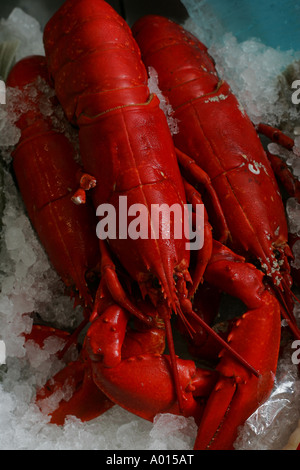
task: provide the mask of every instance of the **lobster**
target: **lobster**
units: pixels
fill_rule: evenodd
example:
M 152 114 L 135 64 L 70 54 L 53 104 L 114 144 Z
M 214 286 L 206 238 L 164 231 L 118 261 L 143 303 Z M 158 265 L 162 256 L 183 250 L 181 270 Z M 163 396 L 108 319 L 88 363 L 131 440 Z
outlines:
M 78 363 L 70 364 L 45 387 L 37 397 L 41 400 L 65 384 L 69 374 L 75 378 L 75 383 L 83 382 L 82 388 L 75 390 L 71 402 L 63 403 L 52 414 L 52 422 L 61 422 L 74 406 L 83 420 L 96 415 L 84 401 L 95 394 L 94 383 L 104 396 L 104 407 L 115 403 L 151 421 L 158 412 L 182 413 L 194 417 L 199 427 L 195 448 L 231 448 L 239 426 L 268 395 L 272 387 L 278 356 L 280 336 L 280 309 L 277 300 L 264 286 L 262 273 L 228 248 L 211 239 L 210 225 L 206 224 L 208 243 L 195 259 L 196 269 L 190 273 L 190 254 L 183 238 L 134 240 L 109 238 L 109 244 L 100 239 L 100 283 L 94 298 L 90 323 Z M 55 86 L 56 94 L 70 122 L 78 127 L 81 157 L 84 169 L 79 184 L 81 190 L 74 199 L 79 202 L 85 199 L 82 190 L 89 190 L 96 208 L 105 203 L 111 203 L 119 216 L 118 195 L 126 195 L 130 203 L 164 204 L 184 206 L 187 197 L 196 204 L 202 197 L 181 176 L 174 146 L 165 117 L 159 106 L 158 97 L 150 94 L 147 85 L 147 74 L 128 26 L 105 1 L 67 0 L 46 26 L 44 36 L 47 65 Z M 247 312 L 235 322 L 226 343 L 193 311 L 192 297 L 203 276 L 207 282 L 242 299 L 247 306 Z M 192 335 L 195 324 L 202 326 L 220 344 L 220 361 L 215 372 L 197 367 L 194 362 L 176 357 L 171 328 L 171 312 L 176 313 Z M 129 279 L 130 288 L 119 280 L 118 263 L 126 270 L 125 280 Z M 131 332 L 129 324 L 133 317 L 138 326 Z M 170 353 L 164 355 L 164 340 L 165 335 Z M 160 234 L 170 227 L 161 224 Z M 215 203 L 214 191 L 209 189 Z
M 21 137 L 16 148 L 12 153 L 13 167 L 20 191 L 30 219 L 45 249 L 52 264 L 62 279 L 71 295 L 77 292 L 75 302 L 80 303 L 91 309 L 93 302 L 93 297 L 88 283 L 89 271 L 99 263 L 99 247 L 92 230 L 96 222 L 95 214 L 91 204 L 87 203 L 85 208 L 75 205 L 72 201 L 73 194 L 77 188 L 81 167 L 75 160 L 75 151 L 69 139 L 62 133 L 57 131 L 53 126 L 51 118 L 46 119 L 40 110 L 38 98 L 42 99 L 43 93 L 40 87 L 49 85 L 48 71 L 44 56 L 32 56 L 17 63 L 10 73 L 7 80 L 7 86 L 21 88 L 23 92 L 23 98 L 29 110 L 22 115 L 15 125 L 21 129 Z M 32 87 L 38 94 L 37 103 L 30 96 L 30 91 Z
M 216 190 L 227 224 L 227 231 L 222 234 L 224 240 L 235 252 L 245 255 L 249 261 L 259 264 L 282 305 L 282 312 L 295 336 L 299 339 L 299 330 L 296 325 L 293 314 L 294 296 L 291 290 L 291 281 L 289 261 L 293 257 L 288 242 L 288 231 L 284 207 L 275 177 L 265 151 L 253 125 L 226 82 L 218 77 L 213 58 L 208 53 L 205 45 L 183 27 L 164 17 L 153 15 L 149 15 L 138 20 L 132 27 L 133 34 L 140 48 L 143 60 L 147 67 L 152 67 L 157 73 L 159 87 L 173 109 L 172 117 L 178 121 L 178 132 L 173 135 L 175 146 L 188 157 L 180 156 L 180 164 L 183 171 L 192 166 L 198 166 L 207 173 L 210 185 Z M 265 125 L 260 125 L 258 131 L 275 138 L 277 132 Z M 208 209 L 210 221 L 214 221 L 214 213 Z M 218 223 L 213 223 L 216 232 Z
M 97 209 L 103 204 L 110 204 L 114 207 L 117 220 L 120 220 L 119 198 L 126 195 L 128 207 L 134 204 L 144 205 L 149 209 L 153 205 L 166 204 L 170 207 L 176 205 L 184 210 L 186 199 L 184 186 L 177 162 L 173 143 L 164 114 L 160 108 L 158 97 L 150 94 L 147 84 L 147 72 L 141 60 L 139 50 L 127 24 L 106 2 L 101 1 L 69 0 L 59 9 L 46 25 L 44 33 L 44 42 L 48 68 L 54 83 L 56 94 L 70 122 L 78 126 L 81 157 L 84 171 L 98 182 L 91 190 L 94 204 Z M 136 239 L 109 237 L 109 248 L 117 257 L 130 276 L 138 285 L 143 297 L 148 294 L 165 326 L 177 396 L 181 411 L 184 407 L 178 374 L 170 321 L 172 309 L 186 322 L 185 314 L 194 315 L 185 284 L 192 283 L 196 287 L 200 279 L 197 271 L 197 279 L 192 279 L 188 269 L 190 254 L 186 247 L 186 237 L 174 238 L 174 221 L 170 221 L 171 238 L 165 240 L 161 232 L 167 228 L 161 223 L 159 227 L 159 241 L 152 237 Z M 120 284 L 111 255 L 104 241 L 100 239 L 101 263 L 101 280 L 95 304 L 93 320 L 97 315 L 97 299 L 101 298 L 103 289 L 107 289 L 116 303 L 148 325 L 154 320 L 138 310 Z M 120 65 L 124 68 L 120 74 Z
M 74 149 L 64 134 L 54 129 L 50 118 L 44 116 L 39 108 L 39 101 L 35 96 L 34 101 L 27 103 L 29 110 L 21 116 L 17 123 L 22 132 L 20 140 L 12 154 L 14 170 L 21 193 L 31 221 L 44 246 L 49 257 L 66 286 L 87 294 L 84 299 L 85 313 L 91 312 L 92 294 L 87 290 L 86 271 L 96 260 L 99 264 L 98 242 L 95 232 L 95 218 L 90 206 L 79 206 L 70 201 L 74 198 L 73 193 L 78 184 L 78 175 L 82 176 L 81 167 L 74 161 Z M 84 347 L 78 359 L 70 363 L 49 380 L 37 393 L 36 401 L 42 410 L 47 408 L 53 424 L 63 424 L 67 415 L 75 415 L 83 421 L 92 419 L 109 409 L 114 403 L 96 386 L 92 376 L 91 361 Z M 115 364 L 122 349 L 122 359 L 143 354 L 154 355 L 155 359 L 165 349 L 164 332 L 162 328 L 147 328 L 136 325 L 134 330 L 126 326 L 129 319 L 128 313 L 117 306 L 107 296 L 101 300 L 101 307 L 105 315 L 101 320 L 102 348 L 106 345 L 105 364 L 111 366 Z M 24 101 L 28 101 L 34 89 L 41 96 L 42 90 L 48 82 L 48 71 L 44 57 L 32 56 L 17 63 L 10 73 L 7 86 L 22 88 Z M 155 406 L 151 396 L 152 418 L 158 412 L 167 410 L 175 412 L 178 407 L 173 389 L 172 377 L 169 371 L 167 357 L 160 366 L 156 366 L 156 380 L 164 382 L 166 390 L 160 390 L 161 402 L 155 401 Z M 76 338 L 83 325 L 71 337 L 68 333 L 45 325 L 35 324 L 31 332 L 26 335 L 26 341 L 33 341 L 43 348 L 44 340 L 55 335 L 65 341 L 64 352 Z M 186 380 L 190 381 L 190 370 L 194 381 L 203 389 L 202 394 L 214 383 L 216 374 L 206 371 L 196 372 L 192 362 L 180 361 L 181 379 L 187 387 Z M 71 398 L 66 401 L 63 397 L 57 406 L 49 411 L 48 399 L 55 394 L 61 394 L 66 387 L 72 388 Z M 64 226 L 71 227 L 71 235 L 79 235 L 77 246 L 72 239 L 66 245 L 64 237 Z M 57 236 L 48 240 L 45 234 L 49 234 L 51 226 L 57 227 Z M 38 185 L 32 185 L 30 177 L 33 173 L 42 182 Z M 151 312 L 148 305 L 143 303 L 143 311 Z M 73 261 L 65 266 L 63 262 L 65 259 Z M 46 217 L 43 212 L 46 207 L 47 212 Z
M 53 336 L 61 338 L 65 343 L 58 357 L 62 358 L 72 343 L 76 342 L 78 335 L 87 323 L 93 304 L 93 270 L 100 261 L 99 246 L 93 230 L 96 220 L 93 208 L 88 202 L 84 207 L 76 205 L 72 202 L 73 193 L 77 188 L 82 167 L 75 160 L 75 149 L 64 133 L 54 127 L 51 117 L 43 115 L 40 107 L 44 101 L 45 91 L 50 90 L 49 76 L 45 56 L 32 56 L 19 61 L 10 72 L 6 86 L 21 89 L 23 99 L 27 109 L 20 117 L 16 123 L 21 131 L 20 140 L 12 153 L 14 174 L 30 220 L 53 266 L 65 284 L 67 293 L 74 298 L 74 306 L 81 304 L 84 309 L 84 319 L 72 335 L 66 332 L 44 325 L 34 324 L 30 334 L 25 335 L 26 341 L 33 341 L 42 347 L 46 338 Z M 52 385 L 52 393 L 55 386 L 57 390 L 59 379 L 63 384 L 67 379 L 72 381 L 76 391 L 71 399 L 56 409 L 53 418 L 56 423 L 63 423 L 66 414 L 73 414 L 84 420 L 94 417 L 103 412 L 114 404 L 95 386 L 85 362 L 80 359 L 62 370 Z M 37 401 L 41 395 L 46 396 L 42 389 L 37 395 Z M 52 97 L 52 107 L 58 106 L 56 100 Z M 49 395 L 49 387 L 44 389 Z

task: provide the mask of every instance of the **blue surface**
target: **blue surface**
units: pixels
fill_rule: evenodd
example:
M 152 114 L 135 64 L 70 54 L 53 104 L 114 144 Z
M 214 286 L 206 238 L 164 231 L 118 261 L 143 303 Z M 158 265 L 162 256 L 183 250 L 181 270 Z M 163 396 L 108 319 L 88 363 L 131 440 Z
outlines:
M 284 50 L 292 49 L 296 51 L 300 51 L 300 0 L 194 0 L 182 0 L 182 2 L 190 11 L 206 4 L 220 24 L 225 31 L 233 33 L 240 42 L 254 37 L 260 39 L 265 45 Z

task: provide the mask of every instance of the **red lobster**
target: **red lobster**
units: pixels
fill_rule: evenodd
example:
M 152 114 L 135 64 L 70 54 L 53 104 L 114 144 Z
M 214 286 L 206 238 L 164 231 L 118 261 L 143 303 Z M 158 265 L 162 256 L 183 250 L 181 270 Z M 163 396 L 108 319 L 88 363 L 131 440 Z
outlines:
M 81 175 L 81 168 L 74 160 L 74 149 L 65 135 L 54 129 L 50 118 L 46 118 L 39 109 L 39 100 L 35 97 L 32 103 L 29 98 L 33 89 L 42 97 L 42 89 L 48 81 L 48 72 L 44 57 L 32 56 L 17 63 L 10 73 L 7 86 L 22 88 L 24 101 L 28 101 L 29 111 L 23 114 L 17 123 L 22 132 L 20 140 L 12 155 L 15 173 L 30 218 L 51 260 L 67 286 L 88 294 L 85 298 L 86 314 L 91 311 L 92 295 L 88 290 L 85 277 L 90 265 L 99 261 L 98 244 L 95 231 L 95 219 L 90 207 L 76 205 L 70 201 L 78 184 L 77 175 Z M 118 364 L 120 353 L 124 362 L 126 358 L 133 357 L 141 358 L 141 354 L 148 355 L 146 378 L 151 377 L 150 369 L 152 361 L 156 380 L 156 386 L 160 396 L 155 398 L 151 390 L 144 398 L 148 397 L 148 409 L 143 403 L 144 417 L 153 418 L 159 412 L 167 411 L 179 413 L 168 356 L 158 359 L 165 348 L 164 328 L 146 328 L 135 324 L 135 331 L 127 326 L 129 315 L 107 296 L 101 300 L 101 322 L 94 322 L 89 334 L 89 349 L 99 356 L 99 347 L 94 352 L 96 341 L 103 348 L 104 366 L 113 367 Z M 52 378 L 47 383 L 37 394 L 36 400 L 43 410 L 49 397 L 67 386 L 73 387 L 72 397 L 67 401 L 62 399 L 58 406 L 50 412 L 52 423 L 63 424 L 66 416 L 72 414 L 84 420 L 91 420 L 115 404 L 95 385 L 92 375 L 91 361 L 84 347 L 78 360 L 70 363 Z M 178 361 L 180 378 L 183 388 L 195 385 L 200 396 L 207 396 L 215 381 L 216 373 L 201 370 L 197 371 L 192 361 Z M 33 340 L 42 347 L 45 339 L 54 335 L 64 339 L 69 346 L 71 341 L 68 333 L 42 325 L 34 325 L 32 332 L 25 336 L 27 340 Z M 189 399 L 194 414 L 199 414 L 203 404 Z M 143 302 L 143 311 L 153 316 L 153 308 Z M 39 184 L 34 185 L 29 177 L 34 173 Z M 68 232 L 65 227 L 69 228 L 72 239 L 68 241 Z M 134 397 L 132 395 L 129 406 L 133 406 Z M 98 371 L 98 359 L 94 368 Z M 77 243 L 76 234 L 80 235 Z M 125 375 L 119 374 L 121 380 Z M 157 387 L 163 383 L 164 387 Z
M 175 204 L 184 212 L 185 192 L 166 118 L 159 106 L 159 99 L 154 95 L 150 95 L 147 85 L 147 74 L 129 27 L 119 15 L 104 1 L 71 0 L 66 2 L 45 27 L 44 40 L 48 67 L 54 82 L 57 96 L 69 120 L 79 127 L 80 150 L 84 169 L 98 182 L 92 193 L 95 208 L 108 203 L 114 207 L 119 221 L 119 196 L 126 196 L 128 207 L 137 204 L 146 206 L 149 212 L 152 205 L 167 204 L 169 208 Z M 186 237 L 174 239 L 174 220 L 170 228 L 171 237 L 166 239 L 161 235 L 166 225 L 160 224 L 159 241 L 149 235 L 147 239 L 109 238 L 109 246 L 130 275 L 138 284 L 143 297 L 149 296 L 165 326 L 177 396 L 183 411 L 184 405 L 177 369 L 177 362 L 173 343 L 170 320 L 172 310 L 178 313 L 185 322 L 185 313 L 192 314 L 192 307 L 187 295 L 186 283 L 193 282 L 189 270 L 190 253 L 186 248 Z M 100 241 L 102 261 L 102 278 L 100 288 L 100 298 L 104 285 L 116 303 L 146 323 L 151 324 L 151 318 L 138 310 L 123 289 L 116 274 L 115 268 L 104 242 Z M 200 281 L 199 277 L 193 280 L 196 286 Z
M 173 309 L 187 326 L 190 318 L 207 328 L 192 310 L 191 294 L 187 287 L 194 280 L 193 292 L 203 275 L 192 276 L 189 272 L 190 254 L 185 245 L 186 240 L 172 237 L 166 241 L 162 236 L 157 240 L 109 239 L 109 246 L 138 286 L 143 297 L 150 297 L 152 306 L 138 294 L 136 300 L 121 283 L 106 244 L 100 240 L 101 262 L 101 280 L 96 303 L 82 353 L 83 367 L 93 371 L 83 376 L 91 386 L 92 379 L 110 400 L 147 419 L 151 419 L 159 412 L 183 413 L 194 416 L 199 426 L 196 448 L 231 448 L 238 428 L 267 396 L 272 386 L 278 355 L 280 335 L 280 312 L 278 302 L 264 287 L 261 272 L 215 241 L 205 259 L 204 276 L 207 281 L 241 298 L 249 309 L 236 323 L 228 338 L 231 345 L 221 340 L 221 359 L 216 372 L 198 369 L 192 361 L 184 361 L 176 357 L 173 343 L 170 318 Z M 185 204 L 185 190 L 194 203 L 200 196 L 187 184 L 183 184 L 172 140 L 164 114 L 160 109 L 157 97 L 149 94 L 146 71 L 140 59 L 139 50 L 126 23 L 104 1 L 68 0 L 45 27 L 45 45 L 48 67 L 54 81 L 57 95 L 70 121 L 79 127 L 80 147 L 84 170 L 95 177 L 97 185 L 91 189 L 95 207 L 108 202 L 114 206 L 118 215 L 118 195 L 126 195 L 130 204 Z M 156 329 L 166 333 L 170 355 L 164 355 L 161 341 L 147 339 Z M 134 331 L 131 338 L 128 322 L 130 315 L 136 316 L 138 322 L 144 324 L 142 331 Z M 53 381 L 59 386 L 65 381 L 65 371 Z M 77 393 L 75 398 L 86 400 L 86 395 Z M 202 399 L 208 398 L 207 404 L 203 413 Z M 62 404 L 60 411 L 59 421 L 66 410 Z M 160 236 L 166 228 L 163 224 L 160 228 Z M 66 367 L 73 374 L 72 364 Z M 140 344 L 135 346 L 137 336 Z M 197 261 L 204 259 L 201 254 Z M 85 179 L 81 185 L 85 188 Z
M 88 286 L 88 272 L 99 263 L 99 247 L 95 239 L 93 228 L 96 222 L 94 211 L 91 205 L 87 204 L 85 208 L 75 205 L 72 201 L 73 194 L 78 186 L 78 178 L 81 168 L 75 160 L 75 152 L 71 143 L 64 134 L 55 130 L 50 118 L 46 119 L 40 110 L 39 105 L 30 98 L 30 86 L 37 90 L 40 98 L 44 95 L 39 88 L 38 79 L 42 80 L 40 87 L 48 83 L 48 71 L 44 56 L 34 56 L 19 62 L 12 70 L 7 80 L 7 86 L 21 88 L 24 92 L 23 96 L 28 106 L 28 111 L 22 115 L 16 124 L 23 131 L 18 145 L 12 154 L 14 170 L 23 199 L 30 219 L 54 267 L 71 293 L 78 292 L 77 301 L 82 298 L 83 304 L 91 309 L 93 301 L 92 294 Z
M 176 147 L 190 157 L 181 156 L 180 160 L 183 170 L 196 164 L 207 173 L 210 182 L 219 198 L 228 228 L 223 237 L 228 239 L 229 246 L 241 254 L 246 255 L 251 262 L 259 263 L 261 268 L 268 277 L 283 306 L 283 313 L 297 338 L 300 333 L 296 326 L 292 312 L 293 304 L 293 295 L 290 290 L 291 283 L 289 261 L 293 257 L 288 242 L 288 233 L 284 207 L 276 180 L 267 157 L 256 131 L 250 120 L 225 81 L 220 79 L 216 71 L 214 62 L 207 52 L 206 46 L 179 25 L 164 17 L 149 15 L 138 20 L 132 28 L 134 36 L 140 47 L 143 60 L 147 67 L 153 67 L 158 75 L 159 87 L 173 108 L 173 116 L 178 122 L 178 132 L 173 136 Z M 214 221 L 214 213 L 208 210 L 210 219 Z M 260 126 L 260 131 L 264 132 L 267 126 Z
M 23 100 L 27 103 L 28 111 L 22 114 L 16 125 L 21 129 L 21 137 L 18 144 L 12 153 L 14 173 L 29 217 L 50 260 L 65 284 L 70 295 L 75 297 L 75 304 L 80 303 L 84 306 L 85 318 L 73 335 L 56 329 L 41 325 L 34 325 L 31 333 L 25 338 L 33 340 L 42 347 L 45 339 L 50 336 L 56 336 L 65 340 L 65 346 L 59 355 L 61 356 L 72 342 L 77 341 L 77 335 L 87 323 L 92 309 L 94 297 L 90 274 L 100 260 L 99 246 L 94 231 L 96 220 L 92 206 L 87 203 L 85 207 L 76 205 L 72 201 L 73 194 L 78 186 L 78 178 L 81 173 L 81 167 L 75 160 L 75 151 L 69 139 L 61 132 L 54 128 L 51 117 L 45 117 L 40 108 L 45 91 L 45 87 L 49 87 L 49 76 L 45 56 L 32 56 L 22 60 L 13 67 L 7 79 L 7 86 L 20 88 L 23 93 Z M 71 400 L 62 404 L 53 414 L 53 421 L 62 424 L 67 414 L 73 414 L 84 420 L 93 418 L 114 404 L 95 386 L 86 363 L 79 360 L 60 372 L 50 386 L 46 386 L 38 395 L 38 399 L 58 389 L 67 379 L 72 382 L 76 390 Z M 58 104 L 53 102 L 53 106 Z

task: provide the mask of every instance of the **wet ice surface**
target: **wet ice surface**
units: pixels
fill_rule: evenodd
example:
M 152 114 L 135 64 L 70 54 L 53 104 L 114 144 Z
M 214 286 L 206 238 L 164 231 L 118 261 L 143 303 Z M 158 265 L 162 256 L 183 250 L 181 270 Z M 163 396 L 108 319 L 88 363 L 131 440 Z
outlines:
M 41 316 L 43 320 L 63 329 L 74 327 L 81 319 L 80 306 L 73 310 L 73 302 L 65 296 L 61 281 L 53 270 L 27 218 L 22 201 L 9 172 L 5 170 L 4 191 L 6 198 L 1 242 L 0 295 L 0 339 L 5 341 L 7 352 L 7 364 L 0 367 L 0 449 L 152 449 L 163 450 L 192 449 L 197 430 L 193 420 L 169 415 L 157 416 L 153 424 L 136 417 L 116 406 L 100 417 L 88 423 L 84 423 L 71 416 L 63 427 L 50 424 L 47 416 L 41 413 L 33 401 L 36 387 L 44 384 L 45 380 L 63 367 L 63 362 L 56 359 L 55 354 L 61 347 L 60 341 L 48 342 L 41 351 L 31 340 L 25 346 L 23 334 L 32 331 L 32 312 Z M 278 92 L 274 77 L 296 57 L 293 53 L 282 53 L 266 47 L 254 40 L 240 45 L 231 34 L 216 40 L 218 27 L 204 7 L 201 11 L 204 25 L 200 38 L 210 46 L 210 50 L 216 59 L 219 72 L 229 79 L 242 104 L 255 122 L 265 117 L 269 123 L 276 124 L 285 110 L 276 108 Z M 281 449 L 299 420 L 299 381 L 296 377 L 296 371 L 290 360 L 291 351 L 288 346 L 285 356 L 281 359 L 272 396 L 246 423 L 236 443 L 237 449 Z M 17 8 L 9 18 L 0 21 L 0 41 L 19 41 L 15 56 L 17 60 L 29 54 L 43 53 L 42 38 L 39 24 L 33 19 Z M 7 107 L 0 106 L 0 149 L 7 165 L 10 161 L 10 151 L 19 139 L 19 132 L 14 124 L 22 110 L 23 103 L 17 91 L 8 90 Z M 289 202 L 290 223 L 298 227 L 299 212 L 294 200 Z M 59 109 L 52 116 L 59 123 Z M 44 103 L 45 113 L 49 113 L 46 99 Z M 189 20 L 188 24 L 195 33 L 195 27 Z M 289 155 L 292 167 L 294 157 Z M 292 116 L 294 108 L 287 112 Z M 152 86 L 156 86 L 154 76 Z M 201 8 L 202 2 L 196 7 Z

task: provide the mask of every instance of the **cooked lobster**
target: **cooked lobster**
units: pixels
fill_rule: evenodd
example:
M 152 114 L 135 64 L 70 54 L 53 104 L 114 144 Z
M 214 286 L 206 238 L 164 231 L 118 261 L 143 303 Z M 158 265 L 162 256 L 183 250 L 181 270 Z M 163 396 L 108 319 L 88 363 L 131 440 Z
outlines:
M 48 70 L 44 56 L 35 56 L 24 59 L 16 64 L 10 73 L 7 80 L 7 86 L 22 88 L 24 102 L 27 102 L 28 111 L 22 115 L 16 124 L 21 130 L 21 137 L 17 146 L 12 154 L 14 172 L 30 219 L 54 267 L 64 282 L 71 295 L 76 295 L 76 303 L 83 299 L 83 305 L 92 308 L 93 302 L 93 297 L 88 284 L 88 272 L 97 267 L 100 259 L 99 248 L 97 241 L 94 236 L 94 229 L 96 218 L 92 205 L 87 203 L 85 208 L 75 205 L 72 201 L 73 193 L 77 190 L 81 166 L 75 161 L 75 151 L 70 141 L 65 135 L 54 128 L 50 117 L 46 118 L 39 109 L 39 98 L 31 98 L 30 90 L 35 89 L 41 100 L 44 93 L 45 86 L 49 86 Z
M 49 76 L 45 56 L 32 56 L 19 61 L 11 70 L 7 80 L 7 86 L 20 88 L 28 110 L 22 114 L 16 125 L 21 129 L 21 136 L 18 144 L 12 153 L 14 173 L 30 220 L 51 262 L 63 281 L 69 294 L 75 298 L 74 305 L 81 303 L 84 308 L 84 319 L 72 335 L 44 325 L 34 325 L 31 333 L 26 335 L 26 340 L 33 340 L 42 347 L 46 338 L 53 335 L 66 341 L 63 349 L 58 355 L 62 357 L 71 344 L 77 341 L 79 333 L 88 322 L 93 306 L 94 297 L 91 273 L 100 261 L 99 247 L 95 234 L 96 217 L 92 206 L 88 203 L 84 206 L 75 205 L 72 201 L 73 193 L 77 190 L 81 167 L 75 160 L 75 149 L 64 133 L 54 127 L 51 116 L 45 116 L 39 107 L 45 100 L 46 92 L 50 89 Z M 67 403 L 63 403 L 54 411 L 52 420 L 62 425 L 67 414 L 73 414 L 84 420 L 93 418 L 114 405 L 94 384 L 88 364 L 80 358 L 77 362 L 70 364 L 58 374 L 51 384 L 39 392 L 37 398 L 45 397 L 62 386 L 66 380 L 73 384 L 75 392 Z M 52 107 L 58 106 L 56 99 L 52 98 Z
M 183 214 L 186 201 L 185 189 L 179 169 L 173 143 L 164 114 L 160 108 L 158 97 L 150 94 L 147 84 L 147 75 L 139 50 L 125 21 L 104 1 L 71 0 L 66 2 L 50 20 L 44 30 L 44 41 L 48 67 L 54 83 L 57 96 L 69 120 L 78 126 L 81 156 L 85 171 L 97 181 L 96 187 L 91 190 L 95 208 L 108 203 L 114 207 L 118 221 L 120 217 L 119 198 L 126 195 L 128 207 L 139 204 L 147 207 L 148 212 L 152 206 L 163 204 L 180 207 Z M 192 307 L 188 296 L 187 283 L 200 284 L 200 277 L 192 279 L 189 269 L 190 256 L 185 237 L 175 238 L 174 231 L 175 221 L 171 221 L 169 240 L 162 236 L 166 228 L 165 222 L 160 224 L 158 241 L 149 235 L 147 239 L 109 238 L 109 248 L 117 257 L 133 280 L 137 282 L 143 297 L 147 294 L 157 309 L 159 316 L 165 325 L 173 372 L 180 408 L 185 408 L 177 372 L 176 357 L 173 344 L 170 320 L 172 310 L 178 313 L 186 324 L 185 315 L 192 315 Z M 115 302 L 146 323 L 150 320 L 148 316 L 139 311 L 120 285 L 107 245 L 100 239 L 102 262 L 102 277 L 99 293 L 105 285 Z M 207 242 L 205 248 L 212 245 Z
M 83 299 L 87 314 L 91 313 L 92 295 L 88 290 L 86 279 L 86 271 L 94 262 L 100 263 L 95 217 L 89 206 L 75 205 L 71 200 L 78 185 L 78 176 L 82 175 L 81 168 L 74 160 L 74 149 L 65 135 L 53 128 L 51 120 L 40 111 L 39 101 L 36 97 L 30 103 L 29 109 L 17 123 L 22 132 L 20 140 L 12 155 L 16 175 L 28 214 L 51 260 L 67 286 L 79 291 L 81 296 L 85 291 L 90 294 Z M 117 306 L 108 295 L 101 298 L 101 328 L 96 337 L 104 352 L 104 365 L 112 367 L 117 364 L 122 350 L 122 359 L 147 354 L 155 364 L 156 378 L 164 382 L 166 389 L 160 391 L 160 403 L 149 393 L 152 418 L 158 412 L 168 411 L 179 412 L 167 355 L 159 365 L 156 358 L 165 350 L 165 333 L 163 328 L 146 328 L 136 324 L 134 330 L 127 326 L 129 315 L 125 310 Z M 96 386 L 92 376 L 91 360 L 84 347 L 77 360 L 70 363 L 47 382 L 37 393 L 36 401 L 43 410 L 48 405 L 48 398 L 67 387 L 73 387 L 72 397 L 67 401 L 62 399 L 55 409 L 48 411 L 51 415 L 51 423 L 63 424 L 66 416 L 72 414 L 84 421 L 92 419 L 113 406 L 116 400 L 112 401 Z M 24 101 L 37 92 L 38 96 L 43 94 L 43 89 L 48 85 L 48 71 L 44 57 L 32 56 L 17 63 L 10 73 L 8 81 L 10 87 L 22 88 Z M 207 371 L 196 371 L 192 361 L 179 361 L 180 371 L 180 379 L 185 388 L 190 384 L 190 372 L 193 376 L 193 382 L 197 383 L 197 391 L 201 387 L 206 395 L 215 381 L 216 373 Z M 68 347 L 77 337 L 77 329 L 75 336 L 45 325 L 34 325 L 31 333 L 26 335 L 26 340 L 33 340 L 42 347 L 46 338 L 54 336 L 64 339 Z M 64 239 L 65 226 L 69 228 L 72 236 L 76 235 L 76 229 L 80 230 L 78 247 L 73 240 Z M 143 311 L 150 316 L 155 314 L 152 307 L 143 302 Z M 40 184 L 36 186 L 30 183 L 30 175 L 35 174 Z M 193 413 L 202 406 L 193 400 Z M 54 193 L 57 186 L 62 189 L 60 194 Z M 95 322 L 92 331 L 97 331 L 97 322 Z M 56 232 L 48 228 L 57 227 Z M 74 248 L 76 256 L 71 256 Z M 64 262 L 70 260 L 70 265 Z
M 218 196 L 227 224 L 227 243 L 235 251 L 246 256 L 248 260 L 260 265 L 281 302 L 282 311 L 297 338 L 300 332 L 295 325 L 293 314 L 294 299 L 290 289 L 291 283 L 289 260 L 293 259 L 288 242 L 288 232 L 285 211 L 274 173 L 255 129 L 246 113 L 232 92 L 229 85 L 218 76 L 213 59 L 208 53 L 205 45 L 183 27 L 164 17 L 153 15 L 149 15 L 138 20 L 132 28 L 133 34 L 141 50 L 143 60 L 147 67 L 152 67 L 158 75 L 158 86 L 173 108 L 173 117 L 178 121 L 178 131 L 173 137 L 176 147 L 191 158 L 179 161 L 183 169 L 194 164 L 206 172 Z M 214 212 L 208 210 L 210 221 L 214 221 Z M 262 125 L 258 131 L 265 132 L 267 127 Z M 213 223 L 215 230 L 218 224 Z

